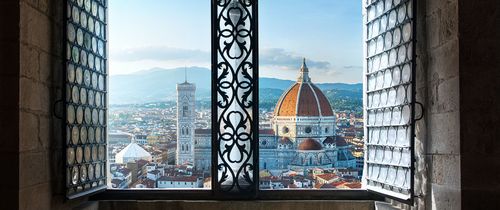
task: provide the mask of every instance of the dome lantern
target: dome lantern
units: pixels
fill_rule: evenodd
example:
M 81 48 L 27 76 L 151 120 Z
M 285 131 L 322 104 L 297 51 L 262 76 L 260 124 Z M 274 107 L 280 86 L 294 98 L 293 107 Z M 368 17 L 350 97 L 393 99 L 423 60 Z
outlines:
M 309 75 L 309 71 L 307 66 L 306 64 L 306 60 L 307 59 L 303 58 L 302 66 L 301 66 L 299 74 L 297 81 L 298 83 L 302 83 L 306 82 L 307 83 L 311 82 Z

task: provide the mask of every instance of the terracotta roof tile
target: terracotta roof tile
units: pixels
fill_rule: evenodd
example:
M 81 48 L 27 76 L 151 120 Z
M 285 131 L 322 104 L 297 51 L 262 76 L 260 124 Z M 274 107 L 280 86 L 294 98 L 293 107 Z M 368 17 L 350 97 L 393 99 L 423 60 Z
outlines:
M 322 116 L 333 116 L 333 112 L 330 104 L 327 98 L 317 86 L 313 84 L 311 84 L 317 95 L 319 102 Z
M 300 96 L 298 97 L 299 101 L 298 105 L 298 111 L 297 115 L 300 116 L 319 116 L 319 110 L 317 101 L 315 96 L 310 86 L 306 84 L 302 84 L 302 88 L 300 90 Z
M 303 83 L 296 83 L 289 88 L 281 97 L 276 105 L 275 112 L 275 116 L 321 116 L 334 116 L 331 106 L 328 100 L 322 91 L 316 86 L 312 83 L 307 82 Z
M 317 177 L 327 181 L 334 179 L 340 178 L 338 177 L 339 176 L 333 173 L 325 173 L 327 174 L 323 174 L 317 175 Z
M 277 116 L 295 116 L 296 114 L 296 108 L 298 92 L 300 88 L 300 84 L 296 83 L 285 93 L 284 94 L 280 100 L 277 104 L 276 109 Z

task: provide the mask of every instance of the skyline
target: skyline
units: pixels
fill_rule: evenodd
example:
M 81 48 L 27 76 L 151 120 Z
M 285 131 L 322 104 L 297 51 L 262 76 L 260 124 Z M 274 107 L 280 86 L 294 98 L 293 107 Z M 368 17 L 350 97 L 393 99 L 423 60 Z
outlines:
M 362 82 L 362 45 L 361 2 L 353 1 L 346 1 L 316 0 L 315 4 L 299 1 L 272 0 L 259 2 L 259 50 L 260 76 L 266 77 L 295 80 L 303 57 L 307 59 L 309 68 L 313 72 L 315 82 L 328 82 L 357 83 Z M 140 1 L 126 0 L 111 0 L 109 4 L 109 29 L 110 35 L 109 52 L 110 75 L 131 73 L 154 68 L 163 68 L 168 69 L 186 66 L 210 67 L 210 1 L 173 1 L 151 0 Z M 308 11 L 315 11 L 306 15 L 300 15 Z M 201 35 L 206 31 L 206 36 Z M 286 21 L 281 17 L 287 17 Z

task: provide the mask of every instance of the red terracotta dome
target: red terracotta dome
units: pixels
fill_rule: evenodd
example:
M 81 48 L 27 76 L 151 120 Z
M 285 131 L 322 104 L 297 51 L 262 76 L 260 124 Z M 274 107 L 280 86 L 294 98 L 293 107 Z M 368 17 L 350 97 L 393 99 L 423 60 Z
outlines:
M 308 138 L 300 143 L 298 147 L 299 150 L 321 150 L 322 148 L 321 144 L 315 140 L 310 138 Z
M 298 81 L 290 87 L 287 91 L 283 93 L 275 108 L 275 116 L 333 116 L 333 112 L 330 104 L 326 97 L 320 89 L 310 81 L 308 74 L 308 69 L 305 63 L 305 58 L 300 71 Z

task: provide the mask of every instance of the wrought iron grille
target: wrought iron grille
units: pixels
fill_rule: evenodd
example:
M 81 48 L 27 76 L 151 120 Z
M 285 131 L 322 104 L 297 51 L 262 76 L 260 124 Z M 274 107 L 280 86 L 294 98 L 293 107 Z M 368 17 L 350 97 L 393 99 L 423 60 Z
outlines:
M 414 144 L 415 98 L 415 37 L 414 0 L 365 0 L 366 48 L 365 107 L 367 141 L 365 147 L 365 167 L 364 180 L 368 189 L 403 200 L 411 200 L 413 195 Z
M 217 192 L 256 192 L 257 186 L 256 179 L 258 175 L 258 132 L 258 106 L 257 91 L 258 69 L 257 14 L 257 0 L 212 0 L 212 85 L 212 101 L 216 102 L 212 109 L 215 114 L 213 118 L 213 156 L 213 189 Z
M 65 14 L 65 44 L 66 48 L 65 77 L 65 113 L 66 163 L 66 194 L 68 198 L 73 198 L 106 188 L 106 135 L 107 90 L 106 23 L 106 0 L 67 0 Z

